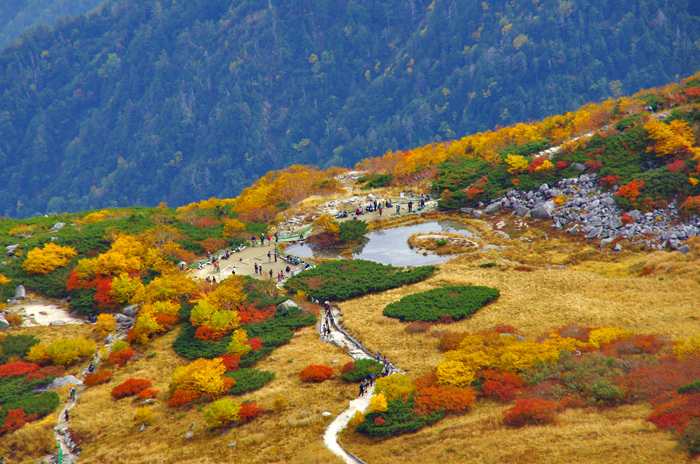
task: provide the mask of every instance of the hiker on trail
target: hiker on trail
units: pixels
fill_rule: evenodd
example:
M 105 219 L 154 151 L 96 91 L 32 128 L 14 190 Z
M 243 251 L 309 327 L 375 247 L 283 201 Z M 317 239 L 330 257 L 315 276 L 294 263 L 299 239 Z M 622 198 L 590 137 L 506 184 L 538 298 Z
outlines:
M 64 414 L 65 418 L 65 421 L 68 422 L 69 420 L 69 411 L 70 410 L 66 409 Z
M 274 260 L 276 264 L 278 258 L 278 254 L 276 250 L 274 253 Z
M 208 250 L 206 253 L 207 259 L 210 259 L 211 255 L 211 254 Z
M 381 205 L 378 208 L 379 214 L 381 218 L 382 214 L 383 209 Z
M 279 239 L 278 233 L 276 232 L 275 231 L 274 235 L 276 243 L 278 243 Z
M 380 361 L 381 359 L 381 355 L 380 351 L 377 351 L 376 357 L 377 361 Z
M 378 209 L 377 208 L 377 203 L 376 198 L 373 203 L 374 207 L 374 210 Z
M 365 388 L 364 384 L 365 383 L 361 382 L 359 388 L 359 395 L 357 396 L 364 396 Z
M 412 212 L 413 202 L 411 201 L 409 201 L 408 206 L 408 212 L 410 213 Z
M 369 378 L 369 385 L 371 386 L 373 385 L 374 377 L 372 373 L 370 371 Z
M 262 265 L 259 265 L 258 270 L 259 268 L 259 273 L 262 277 L 263 274 L 264 276 L 263 271 Z
M 289 275 L 291 270 L 289 266 L 286 267 L 286 272 L 289 277 Z
M 70 395 L 70 397 L 71 401 L 75 401 L 76 389 L 73 387 L 71 387 L 69 391 Z
M 254 266 L 255 270 L 255 274 L 258 274 L 258 266 L 256 262 Z
M 271 243 L 271 238 L 269 234 L 268 233 L 267 238 L 268 243 Z
M 215 276 L 212 276 L 212 283 L 215 284 L 216 284 L 216 280 Z
M 281 282 L 282 278 L 282 273 L 280 272 L 278 272 L 277 277 L 278 283 Z
M 425 200 L 422 198 L 421 197 L 420 203 L 420 207 L 423 208 L 425 207 Z
M 398 203 L 396 206 L 396 213 L 397 215 L 400 214 L 400 206 Z
M 267 255 L 268 259 L 268 262 L 271 262 L 271 251 L 268 251 Z
M 272 280 L 273 272 L 271 268 L 269 271 L 269 275 L 271 281 Z
M 251 237 L 252 248 L 253 247 L 254 247 L 256 242 L 256 238 L 253 234 Z
M 232 271 L 232 275 L 236 275 L 236 268 L 237 267 L 233 266 Z
M 265 237 L 263 233 L 261 233 L 260 236 L 261 247 L 264 243 L 264 241 Z

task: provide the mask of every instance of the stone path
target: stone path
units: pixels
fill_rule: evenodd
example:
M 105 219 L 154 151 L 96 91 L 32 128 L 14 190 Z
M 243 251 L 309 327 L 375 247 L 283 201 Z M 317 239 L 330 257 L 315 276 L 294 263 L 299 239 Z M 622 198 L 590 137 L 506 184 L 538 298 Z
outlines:
M 363 413 L 367 410 L 374 391 L 374 385 L 368 388 L 363 396 L 350 401 L 348 408 L 336 417 L 327 428 L 323 435 L 324 443 L 330 451 L 339 456 L 348 464 L 366 464 L 360 458 L 346 451 L 338 441 L 338 434 L 347 427 L 348 422 L 351 420 L 357 410 Z M 372 353 L 368 350 L 358 341 L 345 332 L 340 325 L 341 314 L 338 307 L 334 306 L 331 309 L 333 315 L 333 319 L 331 323 L 333 329 L 330 336 L 321 336 L 324 341 L 330 342 L 342 347 L 347 346 L 349 355 L 356 360 L 369 358 L 374 359 Z M 322 329 L 323 317 L 316 327 L 321 335 Z M 390 374 L 400 372 L 390 364 Z

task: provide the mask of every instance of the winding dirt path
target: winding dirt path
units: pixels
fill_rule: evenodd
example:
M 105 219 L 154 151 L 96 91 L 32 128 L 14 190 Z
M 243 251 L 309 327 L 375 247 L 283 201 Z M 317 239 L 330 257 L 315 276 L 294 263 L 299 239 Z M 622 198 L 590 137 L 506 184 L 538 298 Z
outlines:
M 365 412 L 373 395 L 374 386 L 369 386 L 364 395 L 350 401 L 349 407 L 335 418 L 327 428 L 323 435 L 324 443 L 329 450 L 342 458 L 349 464 L 366 464 L 360 458 L 346 451 L 338 441 L 338 434 L 347 427 L 348 422 L 352 419 L 356 411 Z M 341 314 L 338 307 L 334 306 L 331 309 L 333 316 L 330 322 L 333 329 L 329 337 L 322 334 L 323 317 L 317 325 L 317 329 L 322 339 L 340 346 L 348 347 L 350 356 L 355 360 L 364 359 L 374 359 L 372 353 L 368 350 L 357 340 L 344 331 L 340 325 Z M 390 364 L 389 374 L 401 372 Z

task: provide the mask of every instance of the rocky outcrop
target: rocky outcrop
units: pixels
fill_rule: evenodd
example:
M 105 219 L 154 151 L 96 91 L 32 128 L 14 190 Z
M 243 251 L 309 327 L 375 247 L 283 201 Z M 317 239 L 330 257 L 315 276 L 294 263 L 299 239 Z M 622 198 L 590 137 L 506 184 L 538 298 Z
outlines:
M 629 211 L 627 215 L 632 221 L 622 221 L 623 213 L 614 198 L 614 191 L 603 192 L 600 188 L 596 174 L 584 174 L 576 178 L 562 179 L 553 188 L 544 183 L 535 191 L 522 192 L 511 190 L 503 198 L 493 201 L 482 211 L 486 214 L 504 209 L 510 209 L 520 217 L 528 215 L 536 219 L 551 220 L 555 229 L 573 234 L 584 234 L 587 240 L 601 240 L 601 247 L 610 244 L 615 238 L 620 237 L 635 243 L 642 243 L 647 247 L 653 249 L 669 248 L 684 253 L 690 252 L 690 246 L 682 244 L 684 240 L 700 234 L 700 218 L 693 216 L 679 223 L 679 215 L 673 202 L 664 208 L 645 213 L 635 210 Z M 559 197 L 560 207 L 552 200 Z

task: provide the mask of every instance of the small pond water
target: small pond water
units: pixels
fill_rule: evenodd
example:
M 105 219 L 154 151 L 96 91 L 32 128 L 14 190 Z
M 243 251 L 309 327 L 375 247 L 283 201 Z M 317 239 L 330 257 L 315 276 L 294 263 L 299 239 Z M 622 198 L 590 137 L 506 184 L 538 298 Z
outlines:
M 408 239 L 412 234 L 438 232 L 459 234 L 472 238 L 477 238 L 463 223 L 446 220 L 425 223 L 402 227 L 376 231 L 368 233 L 364 243 L 351 249 L 354 253 L 353 258 L 367 260 L 397 266 L 427 265 L 444 263 L 453 257 L 453 255 L 446 255 L 440 256 L 432 254 L 425 256 L 410 248 L 408 244 Z M 286 248 L 285 253 L 302 258 L 338 258 L 343 249 L 321 249 L 308 244 L 298 244 Z

